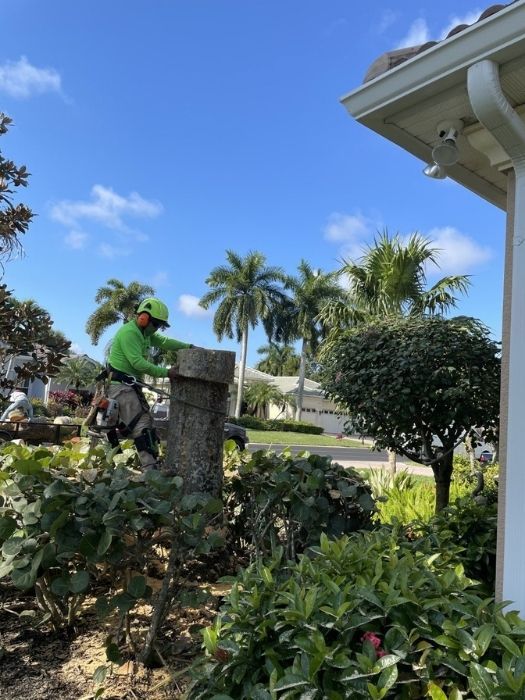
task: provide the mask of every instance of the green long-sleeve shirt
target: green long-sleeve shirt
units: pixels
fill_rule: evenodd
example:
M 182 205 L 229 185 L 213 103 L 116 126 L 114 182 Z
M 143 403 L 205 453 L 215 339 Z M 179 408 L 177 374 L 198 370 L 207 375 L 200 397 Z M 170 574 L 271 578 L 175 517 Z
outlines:
M 123 325 L 118 331 L 112 343 L 108 361 L 112 368 L 131 375 L 140 380 L 144 374 L 154 377 L 168 377 L 168 368 L 155 365 L 147 360 L 148 352 L 151 346 L 169 350 L 177 350 L 191 347 L 191 345 L 167 337 L 157 332 L 146 338 L 134 319 Z

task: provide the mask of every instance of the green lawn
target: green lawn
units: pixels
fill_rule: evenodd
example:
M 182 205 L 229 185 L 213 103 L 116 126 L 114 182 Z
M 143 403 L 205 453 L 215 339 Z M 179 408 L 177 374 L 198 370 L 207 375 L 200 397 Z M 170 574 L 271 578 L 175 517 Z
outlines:
M 333 437 L 321 435 L 315 435 L 303 433 L 279 431 L 263 431 L 247 429 L 248 438 L 250 443 L 275 444 L 291 444 L 313 446 L 361 447 L 368 450 L 368 445 L 364 445 L 359 441 L 346 438 L 339 440 Z

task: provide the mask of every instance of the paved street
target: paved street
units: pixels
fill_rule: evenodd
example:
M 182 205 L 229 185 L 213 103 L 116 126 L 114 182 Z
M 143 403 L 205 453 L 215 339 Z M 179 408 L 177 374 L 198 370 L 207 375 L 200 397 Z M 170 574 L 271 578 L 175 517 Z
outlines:
M 331 456 L 333 460 L 341 464 L 346 467 L 354 466 L 360 468 L 380 468 L 384 466 L 388 466 L 388 456 L 386 452 L 382 451 L 374 451 L 365 446 L 363 448 L 331 446 L 293 445 L 248 443 L 247 449 L 252 452 L 259 450 L 270 449 L 273 451 L 280 452 L 288 446 L 293 454 L 306 450 L 312 453 L 324 456 Z M 403 457 L 398 457 L 397 465 L 399 469 L 406 469 L 411 473 L 423 475 L 432 476 L 432 469 L 420 465 L 408 464 L 403 459 Z

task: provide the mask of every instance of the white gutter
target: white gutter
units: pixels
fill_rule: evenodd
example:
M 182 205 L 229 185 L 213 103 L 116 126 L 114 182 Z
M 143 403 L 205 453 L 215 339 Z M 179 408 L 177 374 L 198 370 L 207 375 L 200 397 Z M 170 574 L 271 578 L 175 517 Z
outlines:
M 512 601 L 521 613 L 525 615 L 525 538 L 523 530 L 523 499 L 525 492 L 525 470 L 523 466 L 523 440 L 525 421 L 524 399 L 525 395 L 525 372 L 523 368 L 525 355 L 525 125 L 502 92 L 498 64 L 489 60 L 483 60 L 471 66 L 468 71 L 467 83 L 468 93 L 473 110 L 479 120 L 505 150 L 511 160 L 515 173 L 515 203 L 514 212 L 507 212 L 508 216 L 514 215 L 512 247 L 512 278 L 508 340 L 508 398 L 505 406 L 505 397 L 502 393 L 502 414 L 507 414 L 506 426 L 501 424 L 506 434 L 502 436 L 506 443 L 506 457 L 500 485 L 500 508 L 498 542 L 498 586 L 501 599 Z

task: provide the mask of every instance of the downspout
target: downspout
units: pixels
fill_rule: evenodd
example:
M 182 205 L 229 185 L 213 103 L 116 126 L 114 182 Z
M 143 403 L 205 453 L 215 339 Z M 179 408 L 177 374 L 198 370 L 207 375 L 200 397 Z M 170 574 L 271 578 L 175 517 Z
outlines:
M 506 233 L 512 236 L 510 243 L 512 260 L 506 272 L 511 274 L 510 319 L 504 319 L 504 366 L 508 367 L 502 378 L 502 414 L 501 429 L 502 459 L 499 488 L 498 539 L 496 592 L 498 600 L 513 600 L 521 614 L 525 614 L 525 539 L 523 535 L 523 495 L 525 491 L 525 471 L 523 467 L 523 439 L 525 420 L 524 402 L 525 392 L 525 372 L 523 366 L 525 357 L 525 125 L 508 101 L 501 88 L 498 63 L 484 59 L 468 69 L 467 89 L 473 110 L 480 122 L 500 144 L 511 160 L 515 176 L 514 207 L 510 196 L 507 218 L 514 217 L 513 228 Z

